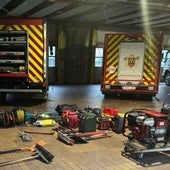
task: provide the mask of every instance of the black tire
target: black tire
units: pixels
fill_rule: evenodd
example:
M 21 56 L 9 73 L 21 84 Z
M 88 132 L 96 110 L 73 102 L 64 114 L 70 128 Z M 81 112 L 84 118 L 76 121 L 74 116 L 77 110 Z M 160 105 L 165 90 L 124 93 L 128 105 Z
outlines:
M 124 147 L 124 152 L 126 153 L 130 151 L 130 148 L 127 146 Z
M 162 107 L 161 109 L 161 113 L 166 115 L 170 114 L 170 106 L 166 107 Z
M 164 81 L 165 79 L 165 82 L 166 86 L 170 86 L 170 73 L 166 73 L 165 77 Z
M 5 102 L 6 100 L 6 98 L 7 94 L 5 93 L 0 93 L 0 100 L 1 102 Z
M 123 128 L 124 120 L 123 118 L 119 116 L 115 116 L 112 120 L 114 121 L 115 125 L 114 129 L 115 133 L 119 134 L 123 132 Z
M 128 140 L 133 140 L 134 138 L 132 133 L 131 133 L 127 136 Z
M 138 153 L 137 156 L 138 160 L 141 160 L 143 157 L 143 153 Z
M 147 149 L 154 149 L 156 145 L 156 144 L 155 140 L 151 140 L 148 142 Z

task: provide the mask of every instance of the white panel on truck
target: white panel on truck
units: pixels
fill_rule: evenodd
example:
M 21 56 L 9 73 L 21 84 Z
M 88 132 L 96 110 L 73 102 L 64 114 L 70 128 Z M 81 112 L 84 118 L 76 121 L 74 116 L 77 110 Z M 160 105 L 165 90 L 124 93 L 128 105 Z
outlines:
M 144 58 L 145 46 L 145 42 L 121 42 L 120 47 L 118 73 L 118 79 L 119 83 L 124 84 L 136 84 L 140 83 L 143 77 L 143 72 Z

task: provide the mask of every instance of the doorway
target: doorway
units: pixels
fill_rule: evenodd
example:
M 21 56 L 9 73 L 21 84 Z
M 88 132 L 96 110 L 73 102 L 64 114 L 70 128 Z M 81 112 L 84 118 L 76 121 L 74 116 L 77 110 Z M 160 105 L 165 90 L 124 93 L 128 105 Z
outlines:
M 95 76 L 94 83 L 96 84 L 100 84 L 101 82 L 102 76 L 102 72 L 103 58 L 103 47 L 96 47 L 95 50 L 95 69 L 94 67 L 95 73 L 94 72 Z
M 48 83 L 49 85 L 53 85 L 57 84 L 57 58 L 56 54 L 57 54 L 56 50 L 56 46 L 48 46 Z

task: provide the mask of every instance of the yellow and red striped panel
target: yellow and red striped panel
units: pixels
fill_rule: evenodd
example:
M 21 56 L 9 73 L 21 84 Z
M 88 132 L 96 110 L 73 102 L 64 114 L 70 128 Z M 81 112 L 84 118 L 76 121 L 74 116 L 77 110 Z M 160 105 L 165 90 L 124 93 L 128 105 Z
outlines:
M 106 45 L 105 49 L 107 50 L 106 53 L 105 59 L 106 63 L 105 72 L 105 78 L 104 83 L 107 84 L 115 84 L 117 79 L 118 71 L 118 64 L 119 50 L 119 46 L 121 41 L 124 40 L 125 36 L 126 35 L 121 35 L 117 34 L 113 35 L 109 34 L 111 35 L 108 35 L 106 41 L 108 42 L 104 45 Z M 109 70 L 112 69 L 113 69 L 113 71 Z
M 143 76 L 143 80 L 142 84 L 145 85 L 155 85 L 157 80 L 156 73 L 158 70 L 157 71 L 158 56 L 157 58 L 159 46 L 161 35 L 159 34 L 147 34 L 149 35 L 143 34 L 138 35 L 134 36 L 135 41 L 145 41 L 146 43 L 146 47 L 144 63 Z M 119 49 L 121 41 L 127 41 L 133 38 L 128 34 L 109 34 L 107 35 L 106 36 L 106 41 L 105 48 L 106 50 L 105 55 L 105 59 L 104 78 L 104 84 L 109 84 L 113 85 L 116 84 L 117 80 L 118 72 L 118 67 Z M 109 71 L 112 69 L 114 69 L 114 71 Z
M 21 24 L 8 24 L 0 25 L 0 30 L 4 30 L 21 31 L 27 31 L 28 33 L 28 68 L 29 80 L 32 82 L 37 83 L 37 82 L 41 83 L 43 82 L 44 68 L 43 56 L 44 54 L 44 42 L 43 29 L 43 25 L 39 22 L 37 25 L 36 22 L 35 20 L 35 24 L 31 22 L 28 22 L 31 24 L 24 24 L 22 21 Z M 19 21 L 18 23 L 20 23 Z
M 158 54 L 160 52 L 158 52 L 160 44 L 161 35 L 159 34 L 150 34 L 150 36 L 148 36 L 145 34 L 143 34 L 142 37 L 146 42 L 147 43 L 145 53 L 144 65 L 143 74 L 143 84 L 146 85 L 156 85 L 156 82 L 159 76 L 160 75 L 157 75 L 159 61 Z

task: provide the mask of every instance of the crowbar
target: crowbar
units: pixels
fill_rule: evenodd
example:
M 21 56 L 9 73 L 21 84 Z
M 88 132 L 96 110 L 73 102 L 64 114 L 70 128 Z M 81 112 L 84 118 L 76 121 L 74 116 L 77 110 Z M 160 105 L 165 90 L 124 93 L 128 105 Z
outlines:
M 55 132 L 44 132 L 36 131 L 28 130 L 24 130 L 25 133 L 38 134 L 50 135 L 54 135 Z

